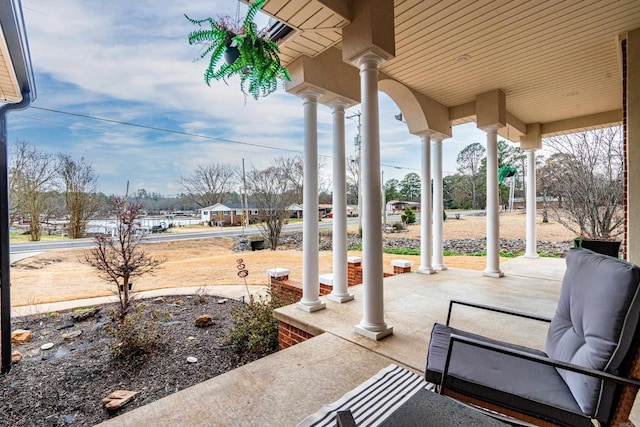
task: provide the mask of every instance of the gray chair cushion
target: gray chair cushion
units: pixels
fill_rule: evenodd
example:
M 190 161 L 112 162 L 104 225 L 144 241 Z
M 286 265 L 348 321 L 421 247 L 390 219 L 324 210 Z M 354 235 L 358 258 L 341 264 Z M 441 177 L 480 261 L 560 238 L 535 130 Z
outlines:
M 616 374 L 627 354 L 636 330 L 640 308 L 640 299 L 638 295 L 638 285 L 640 281 L 640 269 L 635 265 L 585 249 L 572 248 L 567 255 L 567 268 L 564 278 L 557 310 L 549 328 L 545 350 L 550 358 Z M 601 390 L 601 381 L 580 374 L 559 370 L 561 374 L 583 412 L 599 419 L 606 419 L 610 411 L 613 397 L 613 384 L 609 390 Z
M 450 361 L 446 387 L 472 397 L 523 413 L 554 420 L 564 425 L 592 427 L 591 419 L 584 415 L 561 376 L 555 368 L 515 357 L 486 350 L 457 342 Z M 425 372 L 426 381 L 440 383 L 445 364 L 450 335 L 455 334 L 542 356 L 546 355 L 541 351 L 491 339 L 440 324 L 435 324 L 431 335 Z

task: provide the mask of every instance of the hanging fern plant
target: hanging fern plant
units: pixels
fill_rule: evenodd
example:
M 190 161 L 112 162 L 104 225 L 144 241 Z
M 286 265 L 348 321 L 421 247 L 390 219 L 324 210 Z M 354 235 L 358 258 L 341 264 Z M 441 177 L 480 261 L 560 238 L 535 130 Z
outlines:
M 209 24 L 211 28 L 197 30 L 189 34 L 188 39 L 190 45 L 197 44 L 204 44 L 208 46 L 199 58 L 210 56 L 208 66 L 204 74 L 205 84 L 210 85 L 211 80 L 221 80 L 228 84 L 228 79 L 235 76 L 240 78 L 241 91 L 245 96 L 250 95 L 256 100 L 261 96 L 265 97 L 276 90 L 278 78 L 290 80 L 289 70 L 282 66 L 279 56 L 280 50 L 277 43 L 269 39 L 265 31 L 258 31 L 257 26 L 253 21 L 259 9 L 265 4 L 266 0 L 256 0 L 250 5 L 246 16 L 241 26 L 234 24 L 229 16 L 220 17 L 216 20 L 209 18 L 201 20 L 196 20 L 184 15 L 192 24 L 200 26 L 204 24 Z M 228 50 L 231 58 L 231 64 L 221 60 Z M 237 58 L 233 60 L 233 49 L 237 49 Z

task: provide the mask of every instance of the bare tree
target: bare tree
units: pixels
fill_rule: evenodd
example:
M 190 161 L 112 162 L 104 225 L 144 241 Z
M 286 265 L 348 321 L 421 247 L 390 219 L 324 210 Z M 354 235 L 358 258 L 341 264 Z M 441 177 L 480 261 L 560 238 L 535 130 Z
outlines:
M 10 189 L 13 207 L 17 211 L 29 215 L 30 241 L 39 241 L 41 237 L 40 217 L 47 212 L 47 204 L 52 192 L 57 186 L 57 165 L 55 156 L 49 153 L 38 151 L 36 147 L 30 145 L 24 141 L 18 141 L 12 157 L 10 168 Z
M 465 147 L 457 156 L 458 170 L 462 176 L 461 184 L 463 184 L 471 200 L 471 208 L 474 209 L 478 208 L 479 194 L 478 188 L 481 184 L 482 177 L 480 171 L 482 164 L 482 159 L 484 158 L 486 150 L 480 143 L 474 143 Z
M 193 203 L 202 208 L 224 202 L 228 194 L 236 184 L 235 180 L 236 172 L 232 165 L 214 164 L 198 165 L 192 175 L 188 177 L 181 177 L 180 181 L 187 194 Z
M 78 161 L 74 160 L 69 154 L 58 154 L 59 165 L 58 170 L 64 186 L 64 193 L 66 205 L 69 216 L 69 225 L 68 229 L 69 237 L 74 238 L 79 238 L 84 236 L 88 221 L 95 215 L 99 208 L 99 203 L 96 191 L 97 181 L 98 178 L 91 164 L 87 163 L 83 157 Z
M 268 243 L 271 250 L 277 250 L 278 240 L 283 226 L 289 215 L 288 206 L 295 202 L 296 196 L 290 181 L 286 178 L 282 170 L 274 161 L 273 164 L 265 169 L 259 169 L 253 168 L 248 172 L 247 181 L 248 191 L 252 200 L 258 209 L 261 222 L 259 226 L 263 236 Z
M 621 234 L 624 219 L 621 207 L 623 202 L 623 162 L 624 156 L 620 127 L 612 127 L 549 138 L 544 145 L 553 152 L 547 173 L 551 175 L 549 182 L 553 183 L 552 192 L 562 198 L 564 209 L 555 208 L 558 220 L 563 226 L 579 235 L 591 238 L 610 238 Z
M 146 254 L 140 246 L 145 236 L 138 222 L 141 207 L 139 203 L 127 203 L 127 200 L 116 197 L 114 201 L 117 225 L 114 237 L 104 234 L 94 235 L 95 248 L 85 254 L 86 263 L 98 270 L 98 274 L 107 281 L 113 284 L 118 296 L 118 307 L 116 313 L 119 320 L 123 322 L 133 307 L 134 298 L 131 289 L 133 285 L 130 279 L 154 272 L 165 260 L 152 257 Z
M 292 157 L 279 157 L 272 162 L 273 166 L 280 169 L 283 179 L 288 180 L 288 188 L 291 194 L 294 198 L 294 203 L 302 203 L 303 197 L 304 165 L 301 156 L 294 156 Z
M 347 185 L 348 192 L 347 197 L 347 202 L 350 204 L 358 204 L 359 193 L 361 172 L 360 167 L 360 162 L 357 155 L 347 157 L 346 165 Z

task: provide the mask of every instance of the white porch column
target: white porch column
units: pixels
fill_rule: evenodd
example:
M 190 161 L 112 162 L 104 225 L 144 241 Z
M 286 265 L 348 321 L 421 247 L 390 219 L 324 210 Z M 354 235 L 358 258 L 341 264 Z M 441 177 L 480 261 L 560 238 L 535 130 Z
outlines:
M 442 159 L 442 136 L 438 135 L 432 138 L 433 142 L 432 146 L 433 152 L 432 160 L 433 164 L 433 268 L 436 270 L 446 270 L 447 268 L 444 263 L 443 254 L 443 215 L 444 211 L 443 196 L 443 182 Z
M 348 290 L 347 251 L 347 217 L 346 184 L 345 145 L 345 107 L 349 104 L 340 98 L 331 102 L 333 121 L 333 217 L 332 239 L 333 259 L 333 288 L 331 294 L 327 296 L 327 299 L 341 303 L 353 300 L 354 296 Z
M 362 180 L 363 210 L 362 214 L 363 254 L 363 317 L 360 323 L 354 327 L 356 332 L 372 339 L 378 340 L 393 333 L 393 328 L 384 321 L 384 298 L 383 275 L 381 203 L 379 123 L 378 88 L 377 75 L 379 66 L 383 60 L 377 54 L 367 53 L 358 58 L 356 62 L 360 70 L 362 113 Z
M 319 297 L 319 264 L 318 253 L 319 249 L 318 192 L 318 165 L 317 102 L 322 92 L 310 88 L 303 91 L 299 94 L 303 98 L 304 114 L 304 151 L 303 160 L 304 166 L 303 175 L 303 270 L 303 292 L 301 301 L 297 303 L 297 307 L 308 312 L 312 312 L 325 308 L 326 304 Z
M 526 191 L 526 251 L 524 256 L 528 258 L 538 258 L 537 247 L 536 222 L 537 205 L 536 190 L 536 182 L 535 149 L 526 150 L 527 162 Z
M 487 188 L 486 193 L 487 237 L 487 263 L 486 268 L 483 273 L 484 276 L 497 277 L 501 277 L 505 274 L 500 270 L 499 259 L 499 199 L 498 174 L 497 127 L 493 127 L 485 129 L 487 133 L 487 179 L 486 184 Z
M 421 234 L 420 238 L 421 252 L 421 264 L 417 272 L 423 274 L 433 274 L 434 272 L 431 263 L 432 235 L 432 220 L 431 197 L 431 181 L 430 134 L 420 135 L 422 145 L 421 168 Z

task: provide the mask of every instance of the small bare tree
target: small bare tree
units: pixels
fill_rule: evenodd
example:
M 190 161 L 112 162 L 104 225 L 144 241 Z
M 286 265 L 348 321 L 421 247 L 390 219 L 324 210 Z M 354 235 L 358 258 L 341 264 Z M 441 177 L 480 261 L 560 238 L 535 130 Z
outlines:
M 187 177 L 181 177 L 180 182 L 193 203 L 202 208 L 218 203 L 223 203 L 230 192 L 236 183 L 235 180 L 236 171 L 231 165 L 217 164 L 198 165 L 192 175 Z
M 280 234 L 283 226 L 289 215 L 288 206 L 295 202 L 296 198 L 295 191 L 291 187 L 291 182 L 283 175 L 283 171 L 277 165 L 277 160 L 273 165 L 265 169 L 260 169 L 252 168 L 247 175 L 247 183 L 248 191 L 251 195 L 251 199 L 257 207 L 259 212 L 261 222 L 259 226 L 262 234 L 271 249 L 276 251 Z
M 74 160 L 69 154 L 58 154 L 59 164 L 58 168 L 64 187 L 64 193 L 66 205 L 69 216 L 69 226 L 68 230 L 70 238 L 79 238 L 84 236 L 88 221 L 95 215 L 99 208 L 99 203 L 96 191 L 97 181 L 97 176 L 92 165 L 87 163 L 83 157 L 78 161 Z
M 95 248 L 85 254 L 85 261 L 91 266 L 98 270 L 98 274 L 106 280 L 114 285 L 118 296 L 119 302 L 116 316 L 123 322 L 133 307 L 134 298 L 131 291 L 132 283 L 130 279 L 154 272 L 159 266 L 167 260 L 152 257 L 146 254 L 139 245 L 145 236 L 138 222 L 139 215 L 141 207 L 139 203 L 127 203 L 127 200 L 116 197 L 114 201 L 116 213 L 116 236 L 112 237 L 104 233 L 94 236 Z

